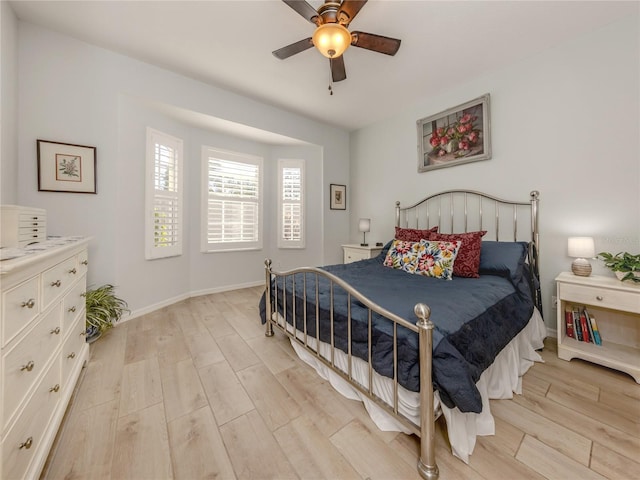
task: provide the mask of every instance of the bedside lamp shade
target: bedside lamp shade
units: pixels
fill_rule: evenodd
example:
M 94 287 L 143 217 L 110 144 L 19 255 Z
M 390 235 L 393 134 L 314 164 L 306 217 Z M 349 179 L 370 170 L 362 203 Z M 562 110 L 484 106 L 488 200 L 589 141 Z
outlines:
M 370 219 L 368 218 L 362 218 L 360 219 L 359 220 L 359 226 L 358 224 L 359 231 L 363 233 L 363 241 L 360 246 L 369 246 L 366 242 L 366 232 L 370 232 Z
M 568 240 L 568 256 L 575 258 L 572 264 L 572 271 L 575 275 L 582 276 L 588 276 L 591 274 L 592 268 L 587 258 L 593 258 L 595 255 L 595 247 L 593 237 L 570 237 Z

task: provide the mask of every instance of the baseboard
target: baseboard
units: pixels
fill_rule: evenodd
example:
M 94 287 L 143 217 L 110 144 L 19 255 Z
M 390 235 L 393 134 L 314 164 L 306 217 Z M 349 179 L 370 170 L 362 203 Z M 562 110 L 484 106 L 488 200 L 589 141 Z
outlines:
M 251 282 L 243 284 L 231 285 L 222 287 L 218 287 L 190 292 L 177 296 L 165 300 L 149 306 L 134 310 L 128 315 L 122 318 L 116 325 L 118 325 L 168 306 L 169 306 L 189 298 L 235 290 L 260 286 L 264 284 L 264 282 Z

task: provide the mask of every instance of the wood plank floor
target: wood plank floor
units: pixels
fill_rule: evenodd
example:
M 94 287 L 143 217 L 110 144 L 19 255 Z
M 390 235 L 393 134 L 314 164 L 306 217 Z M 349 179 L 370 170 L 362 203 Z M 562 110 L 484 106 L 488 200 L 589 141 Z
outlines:
M 51 479 L 257 479 L 319 478 L 336 479 L 417 479 L 418 438 L 376 429 L 360 403 L 345 399 L 295 356 L 287 339 L 281 334 L 266 339 L 256 310 L 261 288 L 252 288 L 193 298 L 119 325 L 91 346 L 91 356 L 41 477 Z M 577 360 L 567 362 L 557 359 L 553 339 L 548 340 L 543 354 L 546 364 L 536 364 L 523 378 L 523 394 L 511 400 L 491 400 L 496 422 L 496 436 L 480 438 L 468 465 L 451 456 L 442 421 L 437 426 L 437 458 L 441 479 L 640 479 L 640 388 L 630 376 Z

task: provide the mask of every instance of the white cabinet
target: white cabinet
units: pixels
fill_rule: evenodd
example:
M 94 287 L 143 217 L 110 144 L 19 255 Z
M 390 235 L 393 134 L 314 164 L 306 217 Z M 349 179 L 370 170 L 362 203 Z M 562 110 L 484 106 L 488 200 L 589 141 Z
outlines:
M 0 268 L 1 295 L 2 301 L 0 323 L 0 433 L 0 478 L 38 478 L 55 437 L 83 365 L 88 357 L 89 348 L 85 340 L 85 302 L 82 294 L 86 291 L 87 247 L 89 239 L 71 238 L 60 238 L 39 243 L 37 249 L 15 259 L 2 261 Z
M 357 261 L 373 258 L 377 256 L 381 252 L 383 248 L 382 246 L 362 246 L 358 244 L 349 244 L 347 245 L 342 245 L 344 258 L 343 261 L 345 264 Z
M 556 278 L 558 303 L 557 310 L 558 357 L 565 360 L 579 358 L 630 374 L 640 384 L 640 285 L 632 282 L 622 282 L 615 278 L 595 275 L 586 277 L 577 276 L 564 271 Z M 595 317 L 602 342 L 602 346 L 568 337 L 566 331 L 565 310 L 586 307 L 590 316 Z

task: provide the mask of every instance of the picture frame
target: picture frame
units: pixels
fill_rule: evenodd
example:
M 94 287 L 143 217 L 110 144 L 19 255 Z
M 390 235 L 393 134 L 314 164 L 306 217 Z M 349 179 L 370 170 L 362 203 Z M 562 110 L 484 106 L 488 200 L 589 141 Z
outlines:
M 81 193 L 96 194 L 96 147 L 37 139 L 38 191 Z
M 478 161 L 491 159 L 490 98 L 488 93 L 465 103 L 436 114 L 417 120 L 418 146 L 418 173 Z
M 346 210 L 346 185 L 330 184 L 330 210 Z

